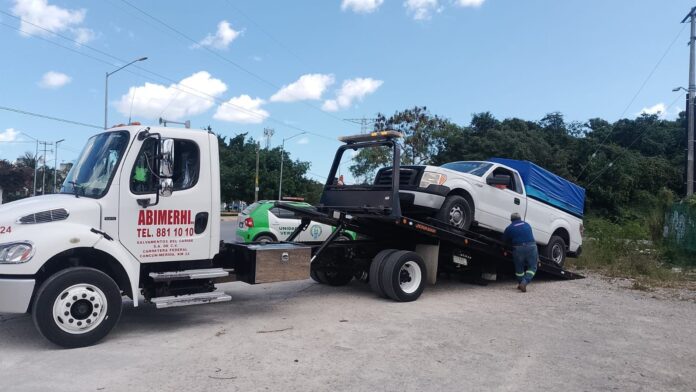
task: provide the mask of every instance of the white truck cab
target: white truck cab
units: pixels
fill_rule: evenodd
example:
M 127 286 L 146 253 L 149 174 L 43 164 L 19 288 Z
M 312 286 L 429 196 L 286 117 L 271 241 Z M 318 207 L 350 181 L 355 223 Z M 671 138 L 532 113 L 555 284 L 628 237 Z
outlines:
M 156 274 L 188 265 L 200 266 L 213 259 L 220 249 L 220 213 L 218 141 L 215 135 L 206 131 L 138 126 L 114 127 L 90 138 L 68 175 L 60 193 L 21 200 L 0 206 L 0 313 L 22 313 L 31 311 L 42 335 L 59 344 L 69 346 L 97 341 L 108 332 L 119 318 L 122 293 L 132 298 L 136 307 L 143 280 L 162 278 Z M 223 295 L 205 297 L 208 302 L 225 299 Z M 146 297 L 157 297 L 156 293 L 145 293 Z M 214 276 L 220 271 L 208 271 Z

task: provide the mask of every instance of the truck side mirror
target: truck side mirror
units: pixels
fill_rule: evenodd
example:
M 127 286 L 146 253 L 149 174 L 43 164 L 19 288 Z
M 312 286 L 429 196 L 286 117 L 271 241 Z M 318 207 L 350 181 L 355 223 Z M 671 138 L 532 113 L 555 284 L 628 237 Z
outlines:
M 160 139 L 160 151 L 159 174 L 160 178 L 164 178 L 169 179 L 173 176 L 174 168 L 174 139 Z
M 504 186 L 509 186 L 510 184 L 511 177 L 508 175 L 494 175 L 494 176 L 486 178 L 486 182 L 488 185 L 495 186 L 499 185 Z

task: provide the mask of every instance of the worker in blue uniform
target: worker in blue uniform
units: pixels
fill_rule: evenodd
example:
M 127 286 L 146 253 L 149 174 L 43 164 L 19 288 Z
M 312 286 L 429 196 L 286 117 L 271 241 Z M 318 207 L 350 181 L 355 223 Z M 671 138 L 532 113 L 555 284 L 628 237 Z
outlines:
M 512 245 L 513 251 L 513 259 L 515 272 L 518 282 L 517 288 L 522 292 L 526 292 L 526 288 L 536 274 L 538 262 L 538 249 L 533 235 L 531 226 L 526 222 L 522 220 L 519 213 L 513 213 L 511 216 L 511 223 L 504 232 L 503 237 L 503 241 Z

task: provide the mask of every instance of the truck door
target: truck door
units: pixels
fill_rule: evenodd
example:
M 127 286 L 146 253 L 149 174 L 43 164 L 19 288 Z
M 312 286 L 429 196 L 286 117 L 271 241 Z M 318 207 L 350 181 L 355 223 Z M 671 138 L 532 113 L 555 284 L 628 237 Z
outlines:
M 210 160 L 205 158 L 209 149 L 207 134 L 188 131 L 171 130 L 172 134 L 179 134 L 182 138 L 173 138 L 174 146 L 171 195 L 157 197 L 160 183 L 157 154 L 159 139 L 151 137 L 141 141 L 136 140 L 131 152 L 125 161 L 120 177 L 119 219 L 119 240 L 142 263 L 169 261 L 198 260 L 209 258 L 211 225 L 218 222 L 209 222 L 212 215 L 211 176 Z
M 507 186 L 496 186 L 484 184 L 482 193 L 483 199 L 481 200 L 486 200 L 487 207 L 491 217 L 492 228 L 501 232 L 510 224 L 510 217 L 512 213 L 517 212 L 524 218 L 527 202 L 523 186 L 520 180 L 518 173 L 503 167 L 497 167 L 488 174 L 487 178 L 499 175 L 505 175 L 510 177 L 511 181 Z

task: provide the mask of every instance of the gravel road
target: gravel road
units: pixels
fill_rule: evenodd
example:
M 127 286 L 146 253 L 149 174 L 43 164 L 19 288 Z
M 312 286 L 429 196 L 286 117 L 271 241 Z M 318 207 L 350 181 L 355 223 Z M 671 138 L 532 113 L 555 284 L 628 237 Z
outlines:
M 597 276 L 575 281 L 538 280 L 526 294 L 517 293 L 511 280 L 480 287 L 448 279 L 428 288 L 417 302 L 400 304 L 377 298 L 359 281 L 338 289 L 304 281 L 251 286 L 235 282 L 221 285 L 233 298 L 232 302 L 194 307 L 157 310 L 147 305 L 136 309 L 126 305 L 120 323 L 108 338 L 95 347 L 71 350 L 58 349 L 40 338 L 28 316 L 0 316 L 0 390 L 5 391 L 243 391 L 260 390 L 283 391 L 432 391 L 493 390 L 498 391 L 543 390 L 586 391 L 609 390 L 638 391 L 679 391 L 696 389 L 696 302 L 653 298 L 652 294 L 619 287 Z

